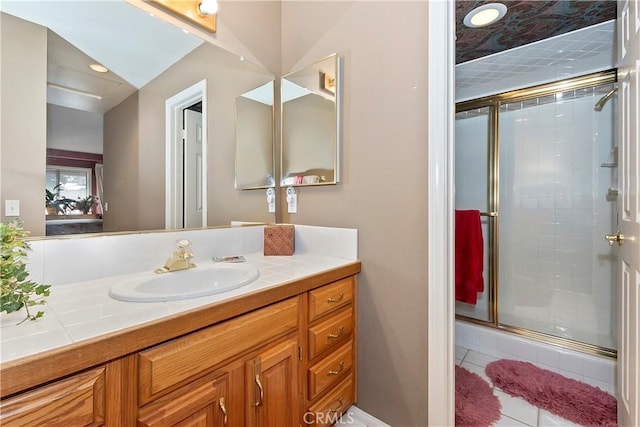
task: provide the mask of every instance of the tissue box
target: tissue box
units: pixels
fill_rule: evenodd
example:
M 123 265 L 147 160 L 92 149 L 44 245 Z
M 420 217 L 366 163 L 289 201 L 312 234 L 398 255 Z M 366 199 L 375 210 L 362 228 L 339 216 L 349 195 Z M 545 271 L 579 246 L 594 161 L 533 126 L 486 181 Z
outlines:
M 295 234 L 294 225 L 275 224 L 277 225 L 268 225 L 264 227 L 264 256 L 283 255 L 293 255 L 295 248 Z

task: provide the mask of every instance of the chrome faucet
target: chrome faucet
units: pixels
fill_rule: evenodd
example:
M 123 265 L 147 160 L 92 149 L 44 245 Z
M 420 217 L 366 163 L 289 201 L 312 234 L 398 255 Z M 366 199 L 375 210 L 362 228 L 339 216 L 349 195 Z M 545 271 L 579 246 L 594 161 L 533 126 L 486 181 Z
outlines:
M 197 266 L 190 261 L 194 256 L 191 250 L 191 241 L 185 239 L 176 241 L 177 249 L 167 261 L 164 266 L 155 270 L 155 273 L 160 274 L 168 272 L 178 271 L 196 267 Z

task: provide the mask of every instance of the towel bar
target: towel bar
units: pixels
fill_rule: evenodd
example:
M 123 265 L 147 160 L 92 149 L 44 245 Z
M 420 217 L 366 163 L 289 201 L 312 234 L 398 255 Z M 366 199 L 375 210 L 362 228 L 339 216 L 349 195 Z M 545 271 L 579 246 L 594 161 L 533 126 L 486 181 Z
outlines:
M 480 216 L 495 217 L 499 216 L 498 215 L 498 212 L 493 211 L 491 212 L 480 212 Z

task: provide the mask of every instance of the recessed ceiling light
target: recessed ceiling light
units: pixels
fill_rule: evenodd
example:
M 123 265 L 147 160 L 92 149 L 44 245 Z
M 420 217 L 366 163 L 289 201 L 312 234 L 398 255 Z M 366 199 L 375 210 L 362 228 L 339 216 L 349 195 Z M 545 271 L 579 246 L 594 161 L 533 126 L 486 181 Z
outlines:
M 101 73 L 105 73 L 109 72 L 109 69 L 106 67 L 100 64 L 91 64 L 90 63 L 89 68 L 97 72 Z
M 470 11 L 465 17 L 463 21 L 464 25 L 471 28 L 477 28 L 486 26 L 494 23 L 504 17 L 507 11 L 507 7 L 503 4 L 499 3 L 489 3 L 480 6 Z

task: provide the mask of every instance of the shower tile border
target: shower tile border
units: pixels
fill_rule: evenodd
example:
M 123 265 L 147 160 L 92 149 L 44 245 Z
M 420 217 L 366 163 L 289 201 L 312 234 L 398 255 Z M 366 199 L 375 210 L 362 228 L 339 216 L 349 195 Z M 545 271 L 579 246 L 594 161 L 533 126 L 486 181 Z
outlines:
M 541 367 L 584 382 L 597 387 L 611 394 L 616 395 L 616 361 L 609 358 L 590 355 L 532 340 L 521 337 L 514 334 L 456 320 L 455 325 L 455 342 L 457 346 L 476 351 L 493 357 L 527 361 Z

